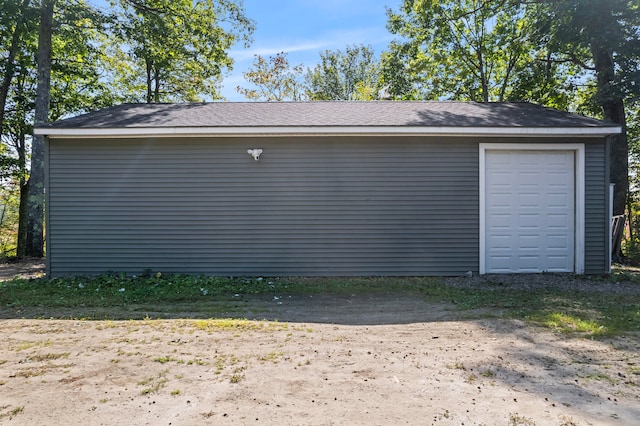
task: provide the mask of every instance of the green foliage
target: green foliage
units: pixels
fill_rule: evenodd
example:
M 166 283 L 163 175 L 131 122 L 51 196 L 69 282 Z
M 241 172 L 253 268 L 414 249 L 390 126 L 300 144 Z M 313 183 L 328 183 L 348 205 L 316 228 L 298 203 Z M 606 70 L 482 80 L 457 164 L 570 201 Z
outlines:
M 232 67 L 233 61 L 227 51 L 241 39 L 248 46 L 254 27 L 253 22 L 245 16 L 242 3 L 229 0 L 208 1 L 204 0 L 119 0 L 113 2 L 117 18 L 116 26 L 117 34 L 108 49 L 112 58 L 108 70 L 118 85 L 116 90 L 129 100 L 152 102 L 183 101 L 196 101 L 219 98 L 218 87 L 223 72 Z
M 49 119 L 54 121 L 66 116 L 92 111 L 113 105 L 119 101 L 113 94 L 109 82 L 100 77 L 105 59 L 100 42 L 109 25 L 108 17 L 98 10 L 83 1 L 79 2 L 58 2 L 57 10 L 54 16 L 54 27 L 52 37 L 51 97 Z
M 242 94 L 248 99 L 256 101 L 300 101 L 305 99 L 303 84 L 301 80 L 303 69 L 302 65 L 291 66 L 288 61 L 286 52 L 281 52 L 274 56 L 270 56 L 268 60 L 259 55 L 255 56 L 252 68 L 248 71 L 243 73 L 245 79 L 252 86 L 249 88 L 237 87 L 237 91 Z
M 627 203 L 627 215 L 631 232 L 624 241 L 623 251 L 628 258 L 635 264 L 640 264 L 640 104 L 636 104 L 627 109 L 627 119 L 628 131 L 627 135 L 629 146 L 629 193 Z
M 640 73 L 640 32 L 640 5 L 637 0 L 555 0 L 549 1 L 532 2 L 527 9 L 527 13 L 535 23 L 535 30 L 533 37 L 539 46 L 545 46 L 551 60 L 560 63 L 569 63 L 586 71 L 612 74 L 599 76 L 598 89 L 595 95 L 596 103 L 600 105 L 613 98 L 625 98 L 630 99 L 640 94 L 640 87 L 637 83 Z M 604 65 L 599 63 L 598 52 L 605 52 L 617 69 L 604 70 Z
M 306 78 L 309 98 L 313 100 L 369 100 L 376 99 L 379 88 L 380 73 L 373 49 L 369 46 L 362 45 L 358 46 L 347 46 L 344 52 L 340 50 L 332 51 L 327 50 L 320 53 L 320 63 L 312 70 L 308 70 Z
M 18 223 L 19 195 L 17 185 L 12 185 L 10 181 L 0 187 L 0 259 L 16 255 L 17 245 Z
M 513 90 L 517 79 L 524 74 L 538 75 L 535 69 L 531 69 L 532 59 L 532 47 L 529 41 L 531 22 L 526 19 L 523 6 L 518 2 L 470 0 L 425 1 L 405 0 L 397 11 L 388 10 L 388 30 L 401 37 L 390 45 L 391 52 L 387 58 L 387 70 L 392 74 L 400 74 L 403 82 L 395 86 L 394 91 L 411 89 L 418 97 L 435 100 L 444 99 L 476 101 L 494 101 L 513 100 L 530 93 L 525 91 L 517 92 Z M 399 58 L 407 70 L 403 70 L 398 65 Z

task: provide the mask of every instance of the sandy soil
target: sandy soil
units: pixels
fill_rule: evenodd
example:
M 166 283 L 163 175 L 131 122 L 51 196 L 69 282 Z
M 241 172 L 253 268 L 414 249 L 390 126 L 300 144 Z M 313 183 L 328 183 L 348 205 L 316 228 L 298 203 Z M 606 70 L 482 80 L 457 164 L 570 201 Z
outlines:
M 284 296 L 249 298 L 247 315 L 271 321 L 184 319 L 128 321 L 96 321 L 17 318 L 16 312 L 0 311 L 0 425 L 241 425 L 258 424 L 291 425 L 595 425 L 637 425 L 640 418 L 640 335 L 597 340 L 558 334 L 517 321 L 502 319 L 465 319 L 449 305 L 430 304 L 416 298 L 380 295 L 326 296 Z M 0 266 L 0 277 L 21 274 L 28 276 L 41 273 L 42 264 Z M 48 318 L 47 311 L 28 314 Z
M 189 319 L 124 321 L 37 320 L 13 319 L 6 311 L 0 322 L 0 425 L 219 425 L 229 424 L 320 425 L 345 424 L 354 425 L 636 425 L 640 416 L 640 338 L 634 336 L 598 341 L 553 333 L 511 319 L 464 320 L 445 305 L 434 305 L 412 298 L 376 296 L 329 297 L 325 296 L 268 297 L 250 301 L 268 317 L 279 321 L 233 321 Z

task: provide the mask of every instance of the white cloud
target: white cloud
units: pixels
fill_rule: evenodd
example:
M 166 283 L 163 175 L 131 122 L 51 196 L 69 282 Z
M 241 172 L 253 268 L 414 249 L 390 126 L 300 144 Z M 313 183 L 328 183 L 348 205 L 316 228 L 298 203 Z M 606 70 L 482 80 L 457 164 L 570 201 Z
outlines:
M 376 49 L 379 53 L 393 37 L 383 28 L 374 27 L 370 28 L 360 28 L 343 31 L 334 31 L 319 35 L 316 39 L 304 40 L 296 42 L 273 40 L 251 49 L 241 50 L 232 50 L 229 54 L 238 62 L 249 60 L 253 60 L 255 55 L 266 56 L 272 56 L 278 53 L 283 52 L 290 54 L 294 53 L 309 52 L 317 55 L 324 50 L 334 50 L 338 49 L 343 50 L 347 45 L 362 44 L 374 46 L 384 44 L 385 45 Z
M 303 51 L 322 49 L 325 43 L 318 41 L 315 42 L 311 41 L 309 42 L 304 42 L 297 44 L 288 45 L 284 44 L 277 47 L 273 46 L 268 46 L 245 50 L 235 50 L 230 52 L 231 56 L 237 61 L 243 61 L 249 59 L 253 59 L 255 55 L 266 56 L 272 56 L 278 53 L 283 52 L 289 53 Z

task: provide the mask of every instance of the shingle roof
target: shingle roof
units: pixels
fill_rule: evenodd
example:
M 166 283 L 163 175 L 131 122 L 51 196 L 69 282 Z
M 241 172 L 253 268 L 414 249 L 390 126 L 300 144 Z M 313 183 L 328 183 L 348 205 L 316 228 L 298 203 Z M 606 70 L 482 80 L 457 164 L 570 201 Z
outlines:
M 296 127 L 348 126 L 457 127 L 607 127 L 612 125 L 601 121 L 528 103 L 490 103 L 407 101 L 403 102 L 389 101 L 351 102 L 213 103 L 141 104 L 124 104 L 49 124 L 43 127 L 58 128 L 90 128 L 187 127 Z

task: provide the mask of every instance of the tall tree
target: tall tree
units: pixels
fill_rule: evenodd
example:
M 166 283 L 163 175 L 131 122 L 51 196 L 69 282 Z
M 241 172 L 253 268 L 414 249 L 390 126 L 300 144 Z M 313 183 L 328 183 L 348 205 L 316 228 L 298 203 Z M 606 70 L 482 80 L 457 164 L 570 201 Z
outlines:
M 103 17 L 82 0 L 70 0 L 57 3 L 36 1 L 21 2 L 20 8 L 13 11 L 14 15 L 6 20 L 5 16 L 11 9 L 4 10 L 0 22 L 0 49 L 5 52 L 5 58 L 11 57 L 11 72 L 4 75 L 6 95 L 2 110 L 2 144 L 7 147 L 13 161 L 12 180 L 4 182 L 18 185 L 20 189 L 19 237 L 17 255 L 21 257 L 26 254 L 39 256 L 42 251 L 41 245 L 44 241 L 42 231 L 43 206 L 30 214 L 30 226 L 27 226 L 27 204 L 33 207 L 43 202 L 43 141 L 31 137 L 35 116 L 35 104 L 38 99 L 38 119 L 40 123 L 63 116 L 102 107 L 111 103 L 113 98 L 101 80 L 98 71 L 98 61 L 101 55 L 96 36 Z M 28 169 L 29 148 L 33 145 L 32 180 Z M 40 35 L 46 36 L 50 23 L 51 39 L 39 44 Z M 29 198 L 28 189 L 31 182 L 34 186 L 34 197 Z M 29 237 L 30 250 L 26 249 L 27 229 L 31 230 Z M 41 16 L 50 12 L 50 16 L 43 20 Z M 37 94 L 38 80 L 42 91 Z M 18 37 L 15 30 L 21 25 Z M 4 24 L 9 21 L 15 23 L 10 26 Z M 38 47 L 43 47 L 40 52 L 38 59 Z M 42 58 L 43 53 L 51 58 Z M 44 67 L 40 66 L 46 62 L 50 63 Z M 49 79 L 49 90 L 45 89 Z M 40 21 L 46 24 L 41 27 Z
M 29 146 L 27 142 L 32 133 L 33 125 L 33 117 L 36 82 L 30 66 L 24 63 L 32 58 L 27 55 L 19 59 L 21 63 L 16 74 L 10 95 L 12 107 L 5 116 L 5 132 L 2 137 L 4 146 L 8 147 L 13 154 L 11 158 L 14 162 L 10 181 L 4 181 L 17 186 L 18 197 L 17 238 L 14 242 L 16 249 L 16 257 L 21 258 L 26 255 L 27 222 L 28 214 L 28 177 L 27 160 Z
M 181 101 L 199 101 L 205 99 L 215 99 L 219 97 L 218 88 L 222 73 L 233 66 L 233 61 L 227 52 L 237 41 L 242 40 L 247 47 L 250 42 L 254 27 L 253 21 L 246 17 L 241 2 L 230 0 L 119 0 L 113 4 L 119 7 L 117 28 L 119 37 L 111 47 L 111 51 L 117 59 L 112 64 L 111 74 L 123 85 L 118 91 L 135 100 L 148 102 Z M 144 86 L 144 93 L 135 92 Z
M 512 2 L 505 0 L 448 0 L 436 1 L 404 0 L 398 11 L 387 10 L 389 31 L 402 37 L 391 44 L 389 59 L 395 59 L 395 69 L 398 70 L 397 58 L 403 58 L 412 80 L 410 87 L 419 91 L 414 96 L 430 99 L 446 99 L 467 100 L 484 102 L 510 99 L 512 83 L 531 61 L 528 29 L 531 24 L 524 18 L 524 9 L 520 2 Z
M 312 70 L 308 70 L 306 78 L 308 87 L 309 97 L 314 100 L 363 100 L 376 98 L 379 82 L 379 66 L 371 46 L 360 45 L 347 46 L 344 52 L 340 50 L 333 51 L 327 50 L 320 53 L 320 63 Z
M 245 79 L 251 86 L 246 88 L 239 86 L 235 89 L 247 98 L 256 101 L 299 101 L 304 100 L 305 93 L 302 78 L 303 69 L 302 65 L 291 66 L 284 51 L 272 56 L 267 59 L 259 55 L 255 56 L 253 64 L 249 71 L 243 73 Z
M 26 255 L 33 257 L 44 257 L 44 198 L 45 174 L 44 163 L 45 159 L 44 150 L 44 137 L 34 135 L 32 141 L 31 164 L 28 191 L 28 212 L 26 236 Z M 41 4 L 37 59 L 37 86 L 35 108 L 35 125 L 43 124 L 48 121 L 50 95 L 50 87 L 51 65 L 53 13 L 56 0 L 42 0 Z
M 623 126 L 623 133 L 613 139 L 611 146 L 611 180 L 615 185 L 614 214 L 624 214 L 629 185 L 628 180 L 628 156 L 629 152 L 626 128 L 625 102 L 633 102 L 640 94 L 640 6 L 639 0 L 538 0 L 528 4 L 528 11 L 537 24 L 537 43 L 549 51 L 548 62 L 563 63 L 570 63 L 593 75 L 596 87 L 594 101 L 600 106 L 603 118 Z

